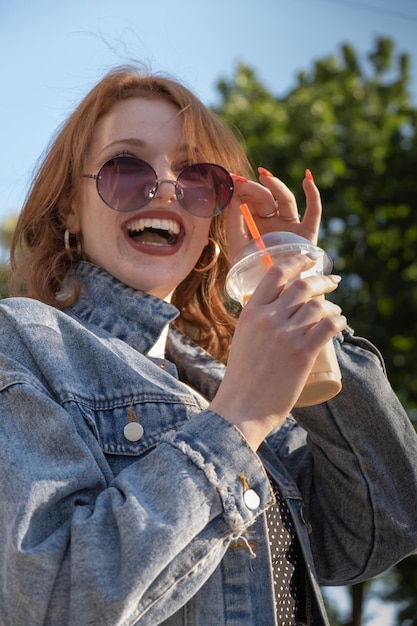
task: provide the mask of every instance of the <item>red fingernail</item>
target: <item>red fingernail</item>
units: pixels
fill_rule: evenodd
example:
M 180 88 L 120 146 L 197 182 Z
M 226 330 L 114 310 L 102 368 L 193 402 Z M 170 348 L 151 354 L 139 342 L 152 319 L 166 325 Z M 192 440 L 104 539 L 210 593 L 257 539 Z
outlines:
M 236 182 L 246 183 L 249 182 L 247 178 L 239 175 L 232 174 L 233 177 Z
M 314 178 L 310 170 L 308 169 L 306 169 L 305 172 L 305 177 L 313 182 L 314 182 Z
M 261 174 L 265 175 L 269 177 L 274 177 L 274 176 L 270 171 L 263 167 L 258 167 L 258 172 Z

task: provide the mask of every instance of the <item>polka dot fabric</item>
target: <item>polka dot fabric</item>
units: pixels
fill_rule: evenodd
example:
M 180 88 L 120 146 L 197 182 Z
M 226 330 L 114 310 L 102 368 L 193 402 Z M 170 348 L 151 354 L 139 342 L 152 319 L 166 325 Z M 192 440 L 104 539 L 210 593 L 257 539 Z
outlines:
M 267 520 L 270 546 L 273 569 L 273 574 L 277 619 L 279 626 L 295 626 L 299 623 L 297 619 L 299 611 L 299 596 L 300 590 L 297 584 L 297 567 L 302 561 L 300 551 L 290 513 L 277 487 L 273 484 L 277 502 L 267 510 Z

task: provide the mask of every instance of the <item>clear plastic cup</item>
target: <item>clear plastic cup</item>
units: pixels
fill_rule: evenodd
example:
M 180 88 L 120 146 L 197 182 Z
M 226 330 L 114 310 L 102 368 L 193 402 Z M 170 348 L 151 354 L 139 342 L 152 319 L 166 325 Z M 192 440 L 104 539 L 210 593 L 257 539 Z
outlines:
M 329 274 L 332 268 L 332 261 L 325 251 L 304 238 L 289 232 L 272 232 L 261 237 L 266 247 L 263 251 L 258 249 L 254 241 L 249 242 L 238 254 L 226 278 L 226 291 L 229 297 L 244 306 L 250 298 L 259 282 L 266 272 L 270 263 L 268 256 L 275 265 L 289 256 L 296 254 L 308 254 L 318 260 L 313 268 L 301 274 L 302 277 L 318 274 Z M 330 399 L 339 393 L 342 387 L 340 371 L 332 340 L 320 352 L 314 364 L 301 394 L 294 407 L 314 406 Z

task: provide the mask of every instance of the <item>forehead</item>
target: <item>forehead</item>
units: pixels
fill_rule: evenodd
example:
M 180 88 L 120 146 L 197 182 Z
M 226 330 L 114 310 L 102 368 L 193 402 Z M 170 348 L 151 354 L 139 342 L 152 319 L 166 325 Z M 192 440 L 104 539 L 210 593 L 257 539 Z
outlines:
M 104 115 L 97 122 L 92 136 L 91 151 L 101 151 L 115 143 L 124 141 L 142 143 L 146 145 L 164 145 L 168 148 L 173 147 L 181 141 L 182 133 L 182 118 L 180 110 L 177 106 L 163 98 L 159 97 L 152 98 L 132 97 L 117 103 Z

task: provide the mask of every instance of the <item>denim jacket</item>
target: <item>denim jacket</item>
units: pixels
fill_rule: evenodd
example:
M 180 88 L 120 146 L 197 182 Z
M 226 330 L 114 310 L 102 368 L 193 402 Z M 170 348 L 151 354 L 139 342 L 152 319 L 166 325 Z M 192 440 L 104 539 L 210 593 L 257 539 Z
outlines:
M 350 584 L 372 577 L 417 549 L 416 503 L 417 499 L 417 436 L 386 379 L 381 359 L 374 346 L 346 331 L 335 340 L 344 386 L 338 397 L 319 406 L 297 410 L 253 453 L 238 429 L 207 407 L 223 375 L 224 367 L 171 326 L 165 360 L 146 356 L 164 327 L 178 315 L 173 305 L 126 287 L 97 267 L 81 262 L 74 273 L 82 289 L 78 303 L 63 312 L 28 298 L 13 298 L 0 301 L 0 626 L 74 625 L 149 626 L 271 626 L 275 624 L 273 586 L 264 512 L 274 500 L 269 477 L 276 481 L 291 511 L 314 592 L 315 624 L 328 624 L 318 585 Z M 143 426 L 143 435 L 137 442 L 126 439 L 123 428 L 132 418 Z M 184 382 L 204 397 L 193 394 Z

